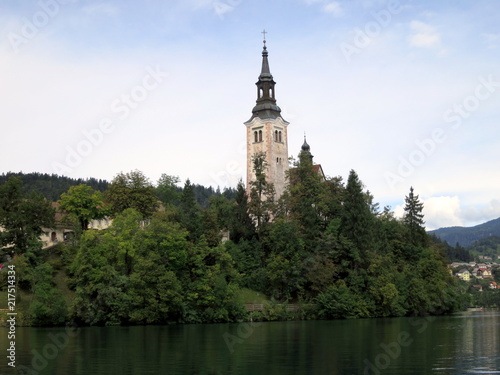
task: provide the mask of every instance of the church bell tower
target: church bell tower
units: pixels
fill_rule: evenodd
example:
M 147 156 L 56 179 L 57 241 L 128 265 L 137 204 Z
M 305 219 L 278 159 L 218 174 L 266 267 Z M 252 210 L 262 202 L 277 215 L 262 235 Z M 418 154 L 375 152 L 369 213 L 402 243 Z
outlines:
M 286 175 L 285 173 L 288 169 L 288 151 L 287 130 L 288 122 L 281 117 L 281 109 L 276 105 L 275 88 L 275 82 L 270 72 L 266 42 L 265 36 L 266 32 L 264 30 L 264 44 L 262 54 L 262 65 L 261 72 L 258 78 L 257 87 L 257 97 L 256 104 L 252 111 L 252 117 L 245 123 L 247 135 L 247 191 L 249 194 L 250 188 L 250 182 L 255 180 L 252 158 L 256 153 L 263 152 L 266 154 L 266 159 L 268 166 L 266 173 L 268 182 L 273 183 L 275 188 L 277 200 L 283 193 L 286 186 Z

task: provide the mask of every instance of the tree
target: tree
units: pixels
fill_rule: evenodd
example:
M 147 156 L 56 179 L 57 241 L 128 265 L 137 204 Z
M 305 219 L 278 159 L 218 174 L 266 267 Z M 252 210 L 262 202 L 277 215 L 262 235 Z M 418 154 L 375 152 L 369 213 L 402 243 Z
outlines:
M 195 241 L 199 240 L 203 230 L 202 225 L 202 218 L 199 206 L 197 202 L 195 197 L 194 188 L 189 179 L 187 179 L 184 186 L 180 200 L 181 219 L 181 223 L 187 230 L 189 234 L 188 236 L 191 241 Z
M 233 242 L 238 243 L 242 240 L 248 240 L 255 236 L 255 225 L 249 213 L 249 206 L 248 197 L 242 181 L 238 181 L 236 197 L 232 209 L 231 216 L 231 220 L 229 224 L 230 230 L 230 237 Z
M 105 193 L 105 201 L 110 204 L 111 212 L 115 215 L 122 212 L 128 208 L 133 208 L 142 214 L 143 219 L 149 219 L 159 207 L 158 200 L 155 193 L 155 189 L 147 177 L 141 171 L 135 170 L 126 174 L 122 173 L 118 174 L 113 180 Z
M 54 286 L 52 281 L 53 269 L 48 263 L 43 263 L 34 269 L 34 293 L 29 310 L 33 324 L 43 326 L 56 326 L 64 323 L 67 315 L 67 306 L 61 291 Z
M 89 222 L 95 219 L 99 220 L 105 217 L 107 212 L 104 208 L 104 204 L 102 198 L 102 194 L 98 191 L 94 191 L 90 186 L 83 184 L 71 187 L 67 192 L 62 194 L 61 198 L 58 202 L 62 210 L 75 217 L 79 223 L 82 230 L 87 230 Z
M 299 153 L 299 161 L 295 163 L 295 167 L 289 171 L 289 182 L 288 195 L 285 195 L 290 216 L 299 226 L 300 231 L 307 236 L 310 241 L 316 240 L 321 232 L 326 226 L 325 217 L 323 210 L 327 207 L 322 201 L 326 196 L 326 187 L 321 176 L 313 167 L 311 156 L 304 152 Z
M 26 252 L 31 248 L 41 247 L 40 235 L 43 233 L 43 227 L 53 227 L 54 223 L 55 211 L 50 202 L 45 199 L 43 195 L 33 192 L 26 194 L 22 193 L 22 180 L 18 177 L 10 177 L 4 185 L 0 186 L 0 225 L 4 230 L 0 232 L 0 247 L 2 248 L 14 245 L 11 249 L 5 249 L 13 253 L 22 254 Z
M 372 245 L 373 235 L 373 216 L 371 212 L 370 203 L 367 199 L 367 195 L 363 191 L 363 186 L 356 172 L 351 169 L 345 191 L 345 197 L 342 214 L 340 228 L 341 233 L 353 243 L 355 249 L 363 261 L 367 251 Z
M 419 196 L 414 194 L 413 186 L 412 188 L 411 186 L 409 196 L 405 196 L 405 205 L 404 209 L 405 213 L 403 219 L 403 221 L 408 231 L 408 240 L 413 246 L 424 247 L 428 244 L 428 238 L 424 226 L 425 222 L 423 219 L 423 203 L 419 201 Z
M 161 202 L 165 205 L 177 205 L 180 197 L 179 188 L 177 185 L 180 181 L 179 176 L 173 176 L 163 173 L 157 183 L 156 191 L 157 195 Z
M 272 216 L 272 212 L 274 208 L 274 202 L 275 194 L 274 185 L 267 181 L 266 172 L 268 165 L 265 152 L 260 152 L 252 155 L 253 171 L 255 175 L 255 180 L 250 182 L 250 196 L 249 211 L 252 217 L 256 220 L 257 228 L 260 228 L 262 224 L 270 221 Z

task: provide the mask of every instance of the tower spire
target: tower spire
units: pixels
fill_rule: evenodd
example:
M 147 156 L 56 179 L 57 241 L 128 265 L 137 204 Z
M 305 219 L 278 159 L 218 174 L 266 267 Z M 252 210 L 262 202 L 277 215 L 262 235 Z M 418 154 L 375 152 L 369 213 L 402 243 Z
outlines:
M 310 147 L 306 140 L 306 135 L 304 131 L 304 142 L 302 146 L 301 147 L 301 153 L 302 153 L 308 156 L 312 163 L 313 160 L 313 156 L 310 151 Z
M 270 71 L 268 56 L 266 35 L 267 33 L 265 30 L 261 33 L 264 35 L 263 44 L 261 73 L 258 78 L 257 87 L 257 97 L 256 104 L 252 111 L 252 117 L 250 120 L 256 117 L 263 119 L 280 117 L 281 109 L 276 105 L 275 90 L 275 84 L 276 84 Z

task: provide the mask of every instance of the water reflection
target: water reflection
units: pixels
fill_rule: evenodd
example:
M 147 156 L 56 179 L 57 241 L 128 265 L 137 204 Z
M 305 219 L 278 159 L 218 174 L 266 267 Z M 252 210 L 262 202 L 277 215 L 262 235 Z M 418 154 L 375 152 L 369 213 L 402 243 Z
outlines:
M 235 374 L 241 375 L 252 374 L 340 374 L 489 374 L 500 373 L 499 337 L 500 333 L 500 314 L 496 311 L 484 311 L 434 318 L 410 318 L 322 321 L 229 324 L 129 327 L 82 328 L 75 332 L 63 329 L 18 328 L 16 340 L 17 364 L 25 366 L 13 371 L 5 365 L 5 360 L 0 363 L 0 374 L 45 374 L 57 375 L 76 374 L 204 374 L 208 375 Z M 7 348 L 6 330 L 0 330 L 0 343 L 2 348 Z

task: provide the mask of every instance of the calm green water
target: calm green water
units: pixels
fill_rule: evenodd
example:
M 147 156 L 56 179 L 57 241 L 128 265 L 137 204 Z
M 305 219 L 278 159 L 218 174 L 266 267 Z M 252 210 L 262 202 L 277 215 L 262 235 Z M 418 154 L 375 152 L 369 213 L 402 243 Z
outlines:
M 1 358 L 0 374 L 48 374 L 52 375 L 89 374 L 97 375 L 120 374 L 239 374 L 243 375 L 328 374 L 500 374 L 500 313 L 495 311 L 465 313 L 448 317 L 377 319 L 338 321 L 275 322 L 268 323 L 129 327 L 120 327 L 64 329 L 16 328 L 16 371 L 6 365 L 7 332 L 5 328 L 0 329 Z

